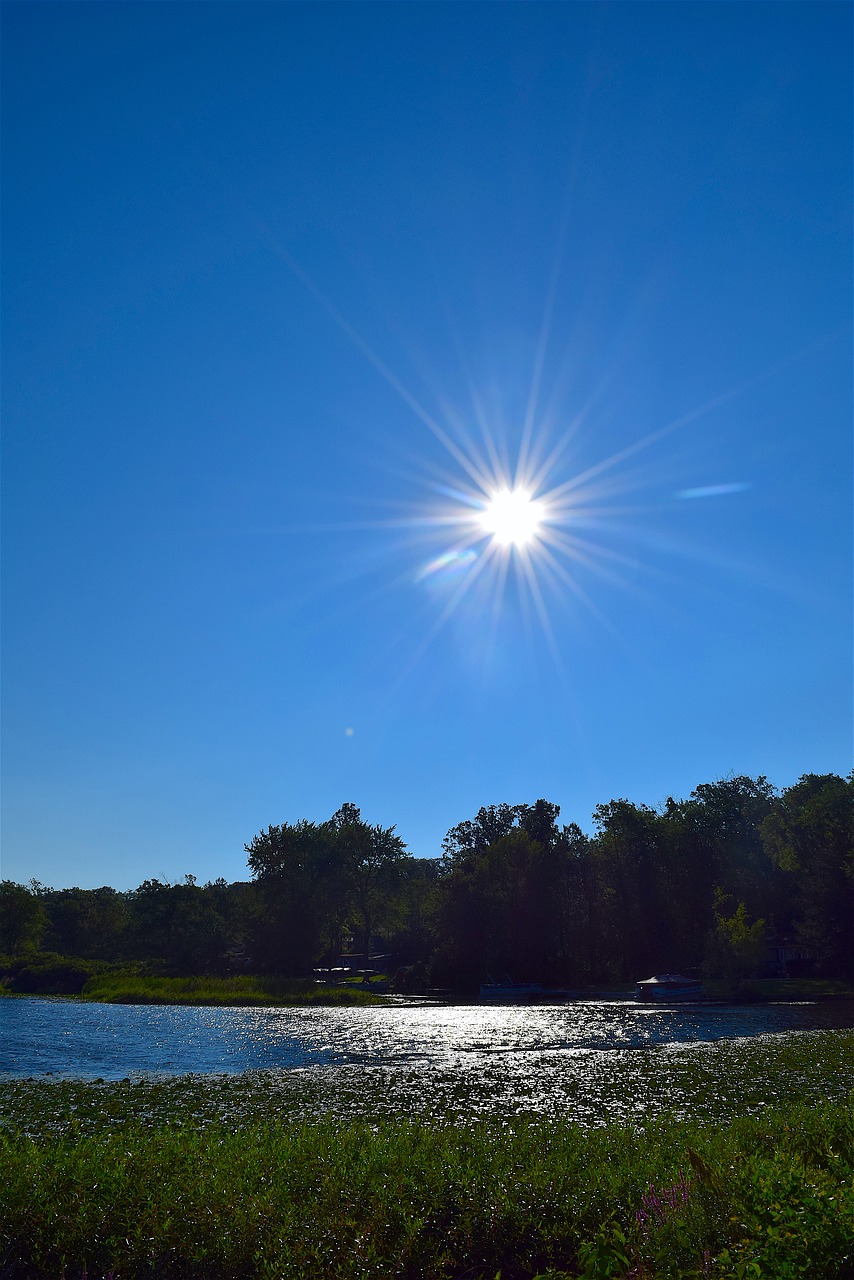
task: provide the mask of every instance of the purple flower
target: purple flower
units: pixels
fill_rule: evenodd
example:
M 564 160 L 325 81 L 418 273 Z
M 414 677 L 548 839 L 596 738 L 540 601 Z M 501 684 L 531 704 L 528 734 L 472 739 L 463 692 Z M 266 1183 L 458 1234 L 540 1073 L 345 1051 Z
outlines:
M 636 1221 L 646 1230 L 651 1225 L 660 1226 L 672 1216 L 679 1206 L 688 1203 L 690 1191 L 691 1181 L 682 1170 L 679 1170 L 677 1181 L 670 1186 L 659 1190 L 652 1183 L 641 1197 L 641 1207 L 636 1213 Z

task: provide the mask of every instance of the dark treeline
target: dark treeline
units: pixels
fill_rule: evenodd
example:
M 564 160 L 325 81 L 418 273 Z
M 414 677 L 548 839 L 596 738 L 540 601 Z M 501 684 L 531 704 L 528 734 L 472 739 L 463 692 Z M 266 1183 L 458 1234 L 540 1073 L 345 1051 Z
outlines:
M 71 975 L 116 962 L 174 975 L 251 973 L 301 976 L 320 966 L 336 967 L 344 954 L 385 957 L 379 966 L 396 975 L 401 989 L 430 985 L 465 990 L 475 987 L 489 975 L 563 986 L 636 980 L 656 972 L 682 970 L 730 979 L 777 974 L 854 980 L 854 776 L 810 775 L 778 794 L 765 778 L 733 777 L 698 786 L 686 801 L 668 798 L 661 811 L 621 799 L 597 807 L 590 837 L 574 824 L 560 825 L 557 804 L 490 805 L 449 831 L 438 859 L 412 858 L 394 829 L 366 824 L 355 806 L 347 803 L 325 823 L 288 822 L 260 831 L 246 847 L 251 882 L 198 884 L 192 875 L 175 885 L 148 879 L 133 891 L 66 889 L 1 882 L 0 921 L 7 973 L 49 955 Z

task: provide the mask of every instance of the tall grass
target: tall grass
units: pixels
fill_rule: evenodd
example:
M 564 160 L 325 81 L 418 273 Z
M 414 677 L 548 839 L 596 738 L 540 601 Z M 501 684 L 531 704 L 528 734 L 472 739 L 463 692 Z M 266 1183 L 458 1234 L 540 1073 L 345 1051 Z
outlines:
M 324 986 L 310 980 L 288 979 L 272 976 L 243 975 L 228 977 L 163 977 L 133 974 L 112 973 L 93 977 L 83 987 L 83 998 L 93 1001 L 112 1003 L 211 1005 L 225 1006 L 318 1005 L 364 1005 L 376 1002 L 376 996 L 357 986 Z
M 326 1121 L 311 1125 L 256 1122 L 236 1132 L 219 1125 L 196 1131 L 128 1127 L 91 1137 L 64 1136 L 38 1141 L 8 1132 L 0 1133 L 0 1157 L 4 1170 L 0 1274 L 12 1278 L 208 1277 L 212 1280 L 318 1280 L 482 1280 L 569 1276 L 834 1278 L 854 1276 L 854 1124 L 850 1107 L 825 1105 L 732 1122 L 718 1131 L 666 1120 L 646 1128 L 589 1129 L 522 1119 L 509 1126 L 487 1121 L 464 1128 L 404 1122 Z

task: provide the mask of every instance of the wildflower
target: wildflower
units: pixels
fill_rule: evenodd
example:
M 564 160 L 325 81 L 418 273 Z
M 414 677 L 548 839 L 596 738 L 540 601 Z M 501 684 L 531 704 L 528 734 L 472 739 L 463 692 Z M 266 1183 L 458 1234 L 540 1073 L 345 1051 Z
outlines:
M 635 1214 L 636 1220 L 643 1230 L 659 1227 L 671 1217 L 679 1207 L 688 1203 L 690 1193 L 691 1181 L 682 1170 L 678 1170 L 678 1180 L 671 1186 L 658 1190 L 652 1183 L 641 1198 L 641 1206 Z

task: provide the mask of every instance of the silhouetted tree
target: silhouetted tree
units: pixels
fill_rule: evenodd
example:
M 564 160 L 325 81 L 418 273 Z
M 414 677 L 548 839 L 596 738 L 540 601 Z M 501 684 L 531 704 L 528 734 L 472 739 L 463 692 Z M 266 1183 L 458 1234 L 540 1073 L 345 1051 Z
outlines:
M 341 911 L 346 899 L 346 871 L 332 822 L 320 823 L 302 822 L 269 827 L 254 837 L 246 847 L 249 865 L 259 889 L 259 909 L 254 936 L 254 955 L 261 968 L 293 975 L 302 974 L 322 957 L 340 929 Z
M 343 888 L 349 902 L 350 912 L 361 935 L 366 959 L 370 954 L 374 932 L 381 924 L 387 928 L 396 923 L 397 897 L 404 865 L 409 860 L 404 843 L 395 833 L 395 829 L 369 825 L 362 821 L 359 810 L 354 804 L 344 804 L 331 818 L 335 845 L 341 861 Z
M 0 884 L 0 951 L 12 955 L 22 952 L 37 949 L 47 924 L 47 915 L 39 895 L 10 880 L 3 880 Z
M 794 920 L 797 939 L 812 951 L 820 974 L 854 977 L 854 775 L 844 779 L 836 775 L 809 775 L 784 791 L 762 823 L 761 833 L 765 848 L 778 866 L 795 878 Z
M 97 889 L 87 890 L 76 887 L 58 890 L 44 890 L 42 900 L 50 922 L 45 941 L 48 948 L 62 954 L 86 958 L 107 959 L 123 958 L 128 954 L 131 944 L 128 936 L 132 919 L 128 896 L 106 886 Z

